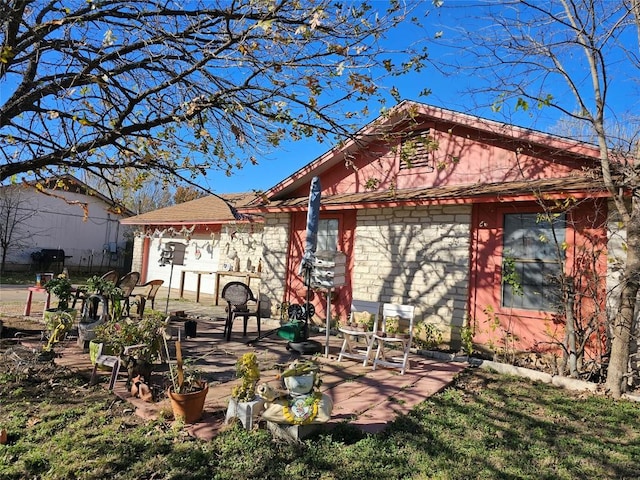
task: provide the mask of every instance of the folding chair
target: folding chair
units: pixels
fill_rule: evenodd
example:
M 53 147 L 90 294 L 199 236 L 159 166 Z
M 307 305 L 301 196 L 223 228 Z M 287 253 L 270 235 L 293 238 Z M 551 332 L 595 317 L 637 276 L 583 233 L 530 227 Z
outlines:
M 384 303 L 382 317 L 376 319 L 372 336 L 367 353 L 367 357 L 370 356 L 374 348 L 376 348 L 375 357 L 373 363 L 373 371 L 379 365 L 392 368 L 401 368 L 401 374 L 404 374 L 409 363 L 408 358 L 413 337 L 414 317 L 415 306 Z M 392 356 L 392 352 L 400 352 L 402 356 Z M 392 329 L 391 327 L 392 323 L 396 326 Z
M 367 365 L 369 358 L 369 345 L 372 339 L 373 331 L 371 327 L 367 328 L 364 331 L 356 329 L 353 325 L 355 323 L 368 323 L 366 322 L 355 322 L 359 319 L 368 321 L 372 319 L 371 325 L 375 325 L 375 321 L 379 316 L 380 302 L 357 300 L 353 299 L 351 305 L 351 309 L 349 317 L 349 325 L 341 325 L 338 329 L 343 335 L 343 343 L 337 360 L 341 362 L 344 357 L 363 361 L 363 366 Z M 358 344 L 359 340 L 363 340 L 365 344 Z
M 94 385 L 97 380 L 97 371 L 99 367 L 108 367 L 112 369 L 112 371 L 108 389 L 113 390 L 118 376 L 121 364 L 120 356 L 116 355 L 106 355 L 102 353 L 104 343 L 99 343 L 97 354 L 90 380 L 90 385 Z

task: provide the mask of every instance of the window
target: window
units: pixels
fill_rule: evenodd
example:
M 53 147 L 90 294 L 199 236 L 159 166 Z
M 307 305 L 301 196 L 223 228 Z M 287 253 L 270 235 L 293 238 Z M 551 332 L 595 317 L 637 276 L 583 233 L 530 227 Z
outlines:
M 319 251 L 323 250 L 332 251 L 337 251 L 338 233 L 338 228 L 339 224 L 338 219 L 320 219 L 318 227 L 317 247 L 316 250 Z
M 558 245 L 563 245 L 565 241 L 565 214 L 549 216 L 545 214 L 529 213 L 527 214 L 506 214 L 504 218 L 504 234 L 502 275 L 502 306 L 507 308 L 511 307 L 541 311 L 556 311 L 560 302 L 561 294 L 557 279 L 561 273 L 561 266 L 558 261 Z

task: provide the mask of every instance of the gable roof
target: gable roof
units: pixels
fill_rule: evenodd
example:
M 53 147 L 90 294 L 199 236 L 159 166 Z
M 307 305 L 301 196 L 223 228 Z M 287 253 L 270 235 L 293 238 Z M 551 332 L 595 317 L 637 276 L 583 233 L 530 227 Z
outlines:
M 22 184 L 41 192 L 41 187 L 45 189 L 63 193 L 67 191 L 97 198 L 107 205 L 110 213 L 127 217 L 135 214 L 131 210 L 113 200 L 87 184 L 70 174 L 64 174 L 60 176 L 51 177 L 41 180 L 23 180 Z M 50 196 L 56 196 L 46 193 L 44 193 Z M 4 187 L 8 187 L 12 185 L 5 185 Z
M 241 221 L 248 221 L 252 219 L 239 215 L 235 209 L 247 205 L 256 197 L 254 193 L 234 193 L 233 194 L 211 195 L 193 200 L 137 215 L 121 221 L 124 225 L 180 225 L 203 224 L 220 224 Z
M 336 146 L 272 187 L 253 203 L 252 207 L 268 204 L 273 207 L 278 201 L 288 198 L 292 193 L 310 183 L 313 176 L 321 175 L 339 164 L 349 160 L 355 153 L 366 148 L 371 143 L 380 139 L 383 135 L 409 128 L 418 119 L 422 122 L 436 121 L 452 127 L 459 126 L 501 138 L 509 142 L 516 142 L 527 145 L 531 148 L 539 147 L 561 151 L 566 155 L 584 158 L 598 159 L 600 154 L 597 146 L 554 135 L 437 107 L 417 102 L 404 100 L 400 103 L 368 124 L 342 144 Z M 384 194 L 380 191 L 370 193 L 374 196 Z M 324 197 L 322 204 L 328 204 Z

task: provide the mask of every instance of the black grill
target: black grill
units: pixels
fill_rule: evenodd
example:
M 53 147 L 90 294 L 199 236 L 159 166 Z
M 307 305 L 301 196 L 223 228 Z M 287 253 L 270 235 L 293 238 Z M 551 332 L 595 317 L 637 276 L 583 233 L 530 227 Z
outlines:
M 34 266 L 39 271 L 50 270 L 52 265 L 56 264 L 57 271 L 62 271 L 64 268 L 65 258 L 71 258 L 71 256 L 65 256 L 64 250 L 60 249 L 42 249 L 39 251 L 33 252 L 31 256 Z

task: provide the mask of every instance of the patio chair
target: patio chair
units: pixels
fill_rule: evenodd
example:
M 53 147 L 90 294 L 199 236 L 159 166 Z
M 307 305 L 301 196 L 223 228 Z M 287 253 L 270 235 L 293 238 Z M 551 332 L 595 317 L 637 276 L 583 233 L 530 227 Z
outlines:
M 75 291 L 74 302 L 73 300 L 72 308 L 76 309 L 76 304 L 79 300 L 81 302 L 79 310 L 82 312 L 84 308 L 84 304 L 89 295 L 93 293 L 102 295 L 104 293 L 100 291 L 93 292 L 89 292 L 86 286 L 79 286 L 74 289 Z M 101 280 L 110 281 L 116 284 L 118 280 L 118 272 L 115 270 L 110 270 L 100 277 Z
M 140 288 L 146 289 L 142 295 L 147 302 L 150 301 L 151 303 L 151 308 L 155 310 L 155 298 L 157 293 L 159 289 L 163 284 L 165 280 L 159 279 L 151 280 L 141 285 Z
M 113 390 L 122 366 L 122 359 L 133 353 L 137 349 L 144 347 L 142 344 L 129 346 L 125 347 L 121 355 L 111 355 L 103 354 L 104 343 L 98 344 L 98 349 L 89 384 L 94 385 L 97 380 L 97 371 L 99 367 L 107 367 L 112 369 L 108 390 Z M 130 371 L 128 372 L 127 387 L 130 387 L 131 377 Z
M 97 371 L 99 367 L 106 367 L 111 368 L 112 371 L 109 383 L 108 389 L 113 390 L 118 376 L 121 364 L 120 356 L 116 355 L 107 355 L 102 353 L 103 351 L 104 343 L 99 343 L 96 358 L 91 375 L 89 384 L 94 385 L 97 380 Z
M 236 317 L 243 317 L 243 336 L 247 335 L 247 325 L 249 317 L 256 317 L 257 323 L 258 336 L 260 336 L 261 324 L 260 301 L 254 297 L 253 293 L 247 285 L 241 282 L 234 281 L 226 284 L 223 289 L 221 296 L 227 303 L 227 318 L 224 331 L 224 336 L 227 341 L 230 340 L 233 324 Z M 255 303 L 255 310 L 249 307 L 249 302 Z
M 375 320 L 373 335 L 367 351 L 368 358 L 375 347 L 376 351 L 373 362 L 373 371 L 379 365 L 391 368 L 400 368 L 402 375 L 406 371 L 408 364 L 408 358 L 413 337 L 414 317 L 415 306 L 384 303 L 382 317 Z M 400 352 L 400 356 L 393 357 L 392 352 Z M 393 323 L 394 327 L 390 328 Z
M 367 366 L 369 346 L 373 333 L 372 327 L 379 315 L 381 303 L 377 302 L 360 300 L 353 299 L 351 304 L 348 325 L 340 325 L 338 329 L 343 334 L 343 343 L 337 360 L 341 362 L 344 357 L 363 361 L 363 366 Z M 364 325 L 369 323 L 371 319 L 375 320 L 370 325 L 363 329 L 358 329 L 354 324 L 359 324 Z M 361 339 L 364 343 L 357 344 Z
M 129 272 L 121 278 L 118 282 L 116 286 L 121 289 L 122 293 L 122 299 L 124 303 L 122 313 L 123 316 L 128 316 L 130 312 L 130 302 L 129 298 L 131 295 L 139 280 L 140 276 L 140 272 Z

